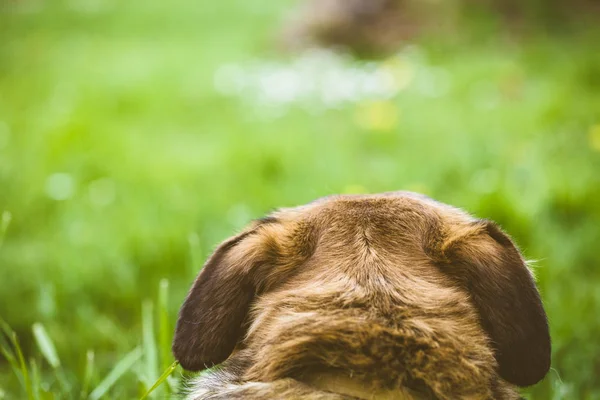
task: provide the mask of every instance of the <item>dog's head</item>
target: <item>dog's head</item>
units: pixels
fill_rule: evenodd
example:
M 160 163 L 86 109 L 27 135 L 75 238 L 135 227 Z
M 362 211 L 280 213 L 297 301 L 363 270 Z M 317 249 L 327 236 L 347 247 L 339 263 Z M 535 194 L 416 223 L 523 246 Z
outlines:
M 282 288 L 304 287 L 312 280 L 316 288 L 325 285 L 330 289 L 348 290 L 348 283 L 376 296 L 402 295 L 405 279 L 417 279 L 440 288 L 461 291 L 467 295 L 478 314 L 478 322 L 490 339 L 501 376 L 510 383 L 521 386 L 533 385 L 544 377 L 550 366 L 550 339 L 546 315 L 531 273 L 511 239 L 493 222 L 475 219 L 462 211 L 413 193 L 400 192 L 377 195 L 328 197 L 298 208 L 280 210 L 265 218 L 256 221 L 241 233 L 221 244 L 205 264 L 181 308 L 172 350 L 184 369 L 200 370 L 222 362 L 231 354 L 236 344 L 245 337 L 250 307 L 259 298 Z M 411 293 L 412 298 L 421 296 L 416 301 L 430 302 L 435 291 Z

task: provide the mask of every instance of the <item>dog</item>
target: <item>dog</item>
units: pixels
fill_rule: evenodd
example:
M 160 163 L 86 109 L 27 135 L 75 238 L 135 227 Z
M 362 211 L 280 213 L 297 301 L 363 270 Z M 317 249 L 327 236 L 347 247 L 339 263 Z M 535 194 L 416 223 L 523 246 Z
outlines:
M 547 318 L 532 274 L 512 240 L 494 222 L 474 218 L 461 210 L 412 192 L 398 192 L 373 195 L 344 195 L 327 197 L 297 208 L 281 209 L 255 222 L 217 248 L 201 270 L 181 308 L 173 342 L 172 352 L 185 370 L 197 371 L 211 368 L 189 382 L 188 399 L 299 399 L 322 400 L 362 399 L 490 399 L 507 400 L 520 398 L 517 388 L 533 385 L 542 379 L 550 369 L 551 343 Z

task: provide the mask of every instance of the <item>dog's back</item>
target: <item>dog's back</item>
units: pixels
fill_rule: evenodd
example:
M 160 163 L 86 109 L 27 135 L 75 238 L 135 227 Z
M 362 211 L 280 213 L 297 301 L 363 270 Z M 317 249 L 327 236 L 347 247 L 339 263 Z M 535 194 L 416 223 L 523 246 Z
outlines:
M 295 398 L 518 399 L 514 385 L 529 385 L 542 378 L 549 366 L 549 340 L 547 323 L 532 277 L 510 239 L 490 222 L 476 220 L 457 210 L 416 195 L 403 193 L 374 196 L 349 196 L 326 199 L 304 207 L 282 211 L 260 221 L 241 234 L 224 243 L 208 261 L 183 306 L 173 349 L 184 368 L 201 369 L 207 364 L 225 362 L 221 371 L 201 377 L 196 383 L 196 398 Z

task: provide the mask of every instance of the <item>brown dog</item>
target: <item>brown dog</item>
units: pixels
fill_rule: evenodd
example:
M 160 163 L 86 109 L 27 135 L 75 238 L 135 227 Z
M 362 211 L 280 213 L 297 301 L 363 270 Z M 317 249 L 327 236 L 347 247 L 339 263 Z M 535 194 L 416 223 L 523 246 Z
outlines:
M 532 276 L 514 243 L 494 223 L 474 218 L 459 210 L 414 193 L 399 192 L 376 195 L 331 196 L 298 208 L 281 210 L 252 224 L 240 234 L 222 243 L 203 267 L 181 309 L 172 352 L 185 369 L 197 371 L 223 363 L 191 381 L 189 399 L 518 399 L 515 386 L 529 386 L 541 380 L 549 370 L 551 348 L 547 319 Z

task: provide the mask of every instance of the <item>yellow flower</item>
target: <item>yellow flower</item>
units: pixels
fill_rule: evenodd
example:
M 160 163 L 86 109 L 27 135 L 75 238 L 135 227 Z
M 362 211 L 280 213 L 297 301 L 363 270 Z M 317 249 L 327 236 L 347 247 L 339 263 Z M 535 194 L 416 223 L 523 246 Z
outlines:
M 595 124 L 590 128 L 589 133 L 589 144 L 592 149 L 596 151 L 600 151 L 600 124 Z
M 399 117 L 399 111 L 396 105 L 389 101 L 374 101 L 372 102 L 364 103 L 358 107 L 356 114 L 356 120 L 359 126 L 365 129 L 373 131 L 389 131 L 393 129 L 398 125 Z

